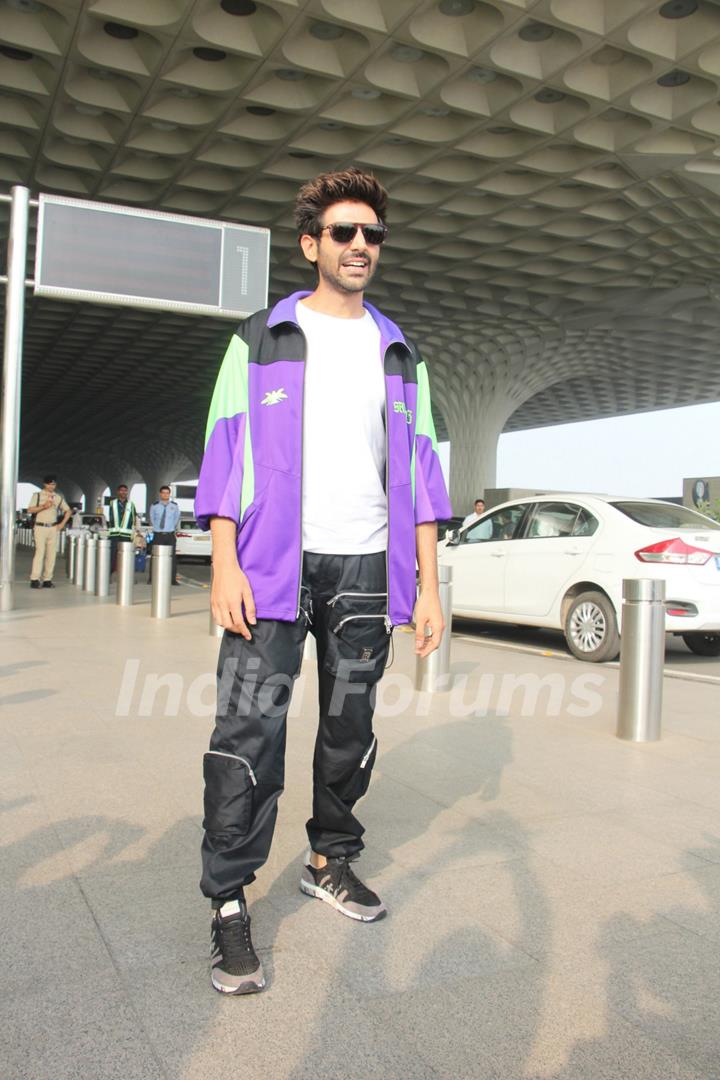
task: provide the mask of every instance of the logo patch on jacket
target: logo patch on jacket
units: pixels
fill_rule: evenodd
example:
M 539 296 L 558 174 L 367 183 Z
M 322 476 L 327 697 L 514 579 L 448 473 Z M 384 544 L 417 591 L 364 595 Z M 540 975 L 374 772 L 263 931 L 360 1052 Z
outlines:
M 276 390 L 267 391 L 260 405 L 266 405 L 268 406 L 277 404 L 286 399 L 289 396 L 284 392 L 284 388 L 280 388 Z
M 394 412 L 404 414 L 408 424 L 412 423 L 412 410 L 409 410 L 403 401 L 394 401 L 393 406 Z

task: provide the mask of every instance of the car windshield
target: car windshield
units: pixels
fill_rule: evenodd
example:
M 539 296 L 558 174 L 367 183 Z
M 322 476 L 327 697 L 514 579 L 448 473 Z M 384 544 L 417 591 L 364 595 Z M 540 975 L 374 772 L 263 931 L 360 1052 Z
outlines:
M 656 528 L 690 529 L 706 531 L 711 529 L 720 530 L 720 523 L 713 520 L 689 508 L 671 503 L 663 504 L 655 502 L 639 502 L 614 502 L 610 504 L 635 522 L 645 526 Z

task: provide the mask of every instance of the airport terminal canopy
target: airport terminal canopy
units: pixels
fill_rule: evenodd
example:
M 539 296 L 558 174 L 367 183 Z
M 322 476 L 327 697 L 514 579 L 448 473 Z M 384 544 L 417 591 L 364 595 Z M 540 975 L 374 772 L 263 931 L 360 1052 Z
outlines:
M 496 443 L 500 431 L 720 399 L 720 104 L 720 4 L 708 0 L 68 0 L 2 0 L 0 32 L 0 184 L 166 211 L 259 225 L 272 229 L 271 300 L 311 281 L 292 226 L 292 203 L 299 184 L 318 172 L 352 164 L 374 171 L 390 190 L 390 235 L 370 297 L 417 339 L 428 359 L 440 424 L 453 443 L 453 496 L 457 505 L 494 480 Z M 231 323 L 32 299 L 27 310 L 21 472 L 26 480 L 51 467 L 84 488 L 142 478 L 150 482 L 197 474 L 206 406 Z

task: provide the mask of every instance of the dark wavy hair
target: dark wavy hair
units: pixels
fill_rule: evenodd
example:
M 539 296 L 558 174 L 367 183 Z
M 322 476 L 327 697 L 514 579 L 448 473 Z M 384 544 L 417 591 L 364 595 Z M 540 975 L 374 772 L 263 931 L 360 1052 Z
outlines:
M 381 222 L 386 223 L 388 194 L 386 190 L 372 174 L 365 173 L 354 167 L 346 170 L 322 174 L 302 186 L 299 191 L 295 202 L 294 217 L 299 236 L 306 234 L 313 236 L 319 235 L 321 216 L 328 207 L 338 202 L 351 201 L 364 203 L 372 208 Z

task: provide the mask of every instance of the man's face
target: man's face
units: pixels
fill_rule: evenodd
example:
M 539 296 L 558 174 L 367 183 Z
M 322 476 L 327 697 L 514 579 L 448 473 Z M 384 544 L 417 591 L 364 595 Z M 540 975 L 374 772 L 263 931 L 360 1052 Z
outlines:
M 162 488 L 159 492 L 161 502 L 168 502 L 170 498 L 170 493 L 169 489 Z
M 372 280 L 379 260 L 380 246 L 366 243 L 361 230 L 357 229 L 352 240 L 344 244 L 334 241 L 326 227 L 318 237 L 303 237 L 303 251 L 312 261 L 316 261 L 321 282 L 343 293 L 363 292 Z M 367 204 L 347 201 L 334 204 L 323 213 L 320 223 L 321 227 L 341 222 L 352 222 L 372 224 L 379 222 L 376 213 Z
M 476 500 L 475 505 L 474 503 L 475 509 L 475 513 L 479 515 L 483 514 L 485 511 L 485 504 L 483 500 Z
M 117 488 L 117 496 L 120 501 L 126 501 L 128 496 L 128 490 L 127 486 L 123 485 Z
M 44 487 L 47 492 L 51 494 L 55 492 L 58 483 L 54 480 L 48 482 L 44 484 Z

